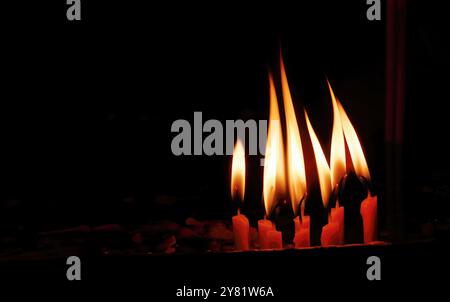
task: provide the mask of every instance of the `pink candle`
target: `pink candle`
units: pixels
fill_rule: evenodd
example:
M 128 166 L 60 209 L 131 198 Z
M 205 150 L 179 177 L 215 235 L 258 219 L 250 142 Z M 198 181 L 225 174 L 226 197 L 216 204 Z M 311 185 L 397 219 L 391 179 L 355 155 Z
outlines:
M 367 198 L 361 203 L 360 212 L 363 220 L 364 236 L 364 243 L 372 242 L 377 240 L 378 235 L 377 228 L 377 197 L 373 196 L 369 193 Z
M 258 221 L 258 237 L 261 249 L 268 249 L 269 247 L 268 236 L 268 232 L 273 230 L 275 228 L 274 227 L 271 221 L 265 218 Z
M 268 244 L 268 248 L 271 249 L 282 249 L 282 233 L 274 228 L 273 230 L 268 231 L 267 236 Z
M 234 238 L 235 246 L 236 250 L 249 250 L 249 222 L 246 216 L 242 214 L 241 215 L 239 209 L 237 215 L 232 217 L 232 219 Z
M 331 213 L 329 217 L 329 223 L 323 227 L 321 237 L 321 242 L 322 246 L 339 245 L 344 245 L 344 207 L 339 207 L 339 204 L 337 202 L 336 208 L 331 209 Z
M 310 245 L 310 217 L 308 216 L 304 216 L 302 221 L 300 221 L 299 217 L 294 218 L 295 228 L 295 232 L 294 243 L 296 248 L 305 247 L 309 247 Z

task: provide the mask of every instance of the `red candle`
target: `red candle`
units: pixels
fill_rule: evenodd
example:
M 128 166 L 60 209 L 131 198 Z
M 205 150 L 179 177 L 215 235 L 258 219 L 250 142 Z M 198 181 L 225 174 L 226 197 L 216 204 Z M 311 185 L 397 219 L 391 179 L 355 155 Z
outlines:
M 347 142 L 349 151 L 355 172 L 359 177 L 363 177 L 366 181 L 370 181 L 370 175 L 366 160 L 362 148 L 355 130 L 352 125 L 341 103 L 338 100 L 338 105 L 342 121 L 344 135 Z M 364 236 L 364 241 L 365 243 L 377 240 L 377 198 L 368 194 L 368 197 L 361 203 L 360 212 L 363 220 Z
M 299 217 L 298 216 L 292 221 L 294 221 L 295 229 L 295 233 L 296 233 L 300 230 L 301 222 Z
M 268 232 L 273 230 L 275 228 L 274 227 L 271 221 L 265 218 L 258 221 L 258 237 L 261 250 L 262 249 L 267 249 L 269 248 L 268 239 Z
M 372 242 L 377 240 L 378 235 L 377 228 L 377 196 L 373 196 L 369 193 L 367 198 L 361 203 L 360 212 L 363 220 L 364 236 L 364 243 Z
M 294 243 L 295 247 L 301 247 L 310 246 L 309 235 L 309 217 L 303 215 L 306 200 L 307 190 L 305 167 L 302 144 L 295 110 L 290 91 L 286 72 L 282 58 L 280 55 L 281 78 L 281 85 L 285 112 L 286 128 L 286 138 L 287 142 L 286 149 L 287 162 L 286 160 L 287 176 L 287 185 L 289 196 L 294 214 L 296 216 L 300 205 L 300 215 L 294 219 L 295 227 L 295 232 Z M 299 220 L 302 216 L 302 221 Z
M 268 231 L 267 235 L 268 247 L 270 249 L 282 249 L 282 233 L 274 228 L 273 230 Z
M 339 203 L 337 201 L 336 208 L 331 209 L 329 219 L 329 223 L 323 227 L 321 236 L 321 240 L 322 246 L 339 245 L 344 245 L 344 207 L 339 207 Z
M 232 166 L 231 189 L 231 195 L 233 199 L 237 199 L 243 202 L 245 193 L 245 150 L 243 145 L 240 139 L 238 139 L 235 146 L 233 154 Z M 249 250 L 249 231 L 250 229 L 249 222 L 246 216 L 240 213 L 239 207 L 237 215 L 232 217 L 233 232 L 234 236 L 235 246 L 236 250 Z
M 232 217 L 232 219 L 234 238 L 235 246 L 236 250 L 249 250 L 249 228 L 250 230 L 249 222 L 248 218 L 244 215 L 242 213 L 241 215 L 239 209 L 237 215 Z
M 269 74 L 269 88 L 270 108 L 268 129 L 265 153 L 263 177 L 263 198 L 266 216 L 269 216 L 276 206 L 278 201 L 284 196 L 286 187 L 285 178 L 286 174 L 285 169 L 284 153 L 282 129 L 280 123 L 281 120 L 279 112 L 278 103 L 275 87 L 272 76 Z M 277 249 L 282 249 L 282 239 L 281 232 L 277 231 L 270 221 L 271 230 L 268 223 L 260 220 L 258 224 L 260 232 L 260 241 L 262 248 Z
M 294 244 L 296 248 L 305 247 L 309 247 L 310 245 L 310 217 L 308 216 L 303 216 L 303 220 L 301 222 L 299 217 L 294 218 L 295 227 L 295 231 Z

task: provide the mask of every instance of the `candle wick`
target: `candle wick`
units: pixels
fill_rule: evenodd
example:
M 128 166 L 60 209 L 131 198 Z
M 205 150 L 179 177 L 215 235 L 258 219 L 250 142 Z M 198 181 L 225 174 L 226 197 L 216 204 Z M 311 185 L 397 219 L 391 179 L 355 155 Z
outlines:
M 237 213 L 238 217 L 240 214 L 240 208 L 238 208 Z

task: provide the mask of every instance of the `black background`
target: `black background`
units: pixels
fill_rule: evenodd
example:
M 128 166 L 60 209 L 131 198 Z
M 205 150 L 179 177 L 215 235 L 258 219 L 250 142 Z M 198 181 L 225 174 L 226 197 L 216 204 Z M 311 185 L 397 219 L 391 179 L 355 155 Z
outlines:
M 268 119 L 268 71 L 272 70 L 277 78 L 280 45 L 284 55 L 298 114 L 305 105 L 328 154 L 331 128 L 331 108 L 325 80 L 328 76 L 358 129 L 375 179 L 381 183 L 384 91 L 384 23 L 366 21 L 366 4 L 359 1 L 347 4 L 319 3 L 307 2 L 297 5 L 266 3 L 242 6 L 236 3 L 148 5 L 142 7 L 109 2 L 83 3 L 82 22 L 65 21 L 65 6 L 57 8 L 48 4 L 33 5 L 8 22 L 6 62 L 4 85 L 5 107 L 2 111 L 4 151 L 1 174 L 4 181 L 3 200 L 20 200 L 26 209 L 32 208 L 35 223 L 45 226 L 55 223 L 107 222 L 137 218 L 125 216 L 123 200 L 132 199 L 148 210 L 140 213 L 142 219 L 158 217 L 161 213 L 149 209 L 156 196 L 166 195 L 185 200 L 185 207 L 220 217 L 229 207 L 229 157 L 176 157 L 171 153 L 170 142 L 175 135 L 169 131 L 172 122 L 181 118 L 193 122 L 193 111 L 203 111 L 203 120 L 218 119 L 223 122 L 227 119 Z M 262 173 L 258 157 L 249 158 L 248 205 L 262 209 L 260 197 Z
M 176 157 L 171 153 L 170 144 L 174 134 L 169 131 L 172 121 L 186 119 L 193 123 L 193 111 L 203 111 L 203 119 L 268 119 L 268 70 L 272 70 L 277 78 L 280 45 L 283 53 L 298 117 L 303 106 L 307 109 L 325 150 L 328 155 L 332 121 L 330 103 L 325 80 L 327 76 L 345 107 L 360 137 L 374 181 L 383 195 L 384 171 L 385 21 L 367 21 L 365 1 L 303 1 L 294 5 L 276 2 L 244 4 L 238 2 L 145 4 L 120 1 L 82 1 L 82 21 L 67 22 L 65 1 L 22 2 L 7 5 L 2 11 L 1 123 L 0 200 L 0 221 L 2 232 L 13 232 L 21 228 L 36 231 L 80 224 L 135 223 L 166 218 L 180 220 L 192 215 L 201 218 L 227 218 L 234 210 L 229 197 L 229 175 L 230 157 Z M 407 220 L 410 232 L 417 231 L 420 223 L 448 218 L 449 174 L 446 143 L 447 135 L 446 109 L 449 60 L 445 12 L 434 5 L 410 1 L 408 13 L 406 131 L 404 170 Z M 253 224 L 263 211 L 260 198 L 262 175 L 258 157 L 248 158 L 249 169 L 246 210 L 257 209 L 251 216 Z M 381 222 L 383 226 L 385 204 L 381 203 Z M 313 188 L 317 183 L 312 177 L 308 182 Z

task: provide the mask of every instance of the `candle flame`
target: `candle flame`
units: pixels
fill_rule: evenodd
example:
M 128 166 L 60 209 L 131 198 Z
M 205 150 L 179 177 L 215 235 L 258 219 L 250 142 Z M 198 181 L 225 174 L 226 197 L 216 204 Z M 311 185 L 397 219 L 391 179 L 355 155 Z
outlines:
M 232 162 L 231 191 L 231 195 L 233 199 L 238 198 L 242 201 L 244 201 L 245 189 L 245 176 L 246 172 L 245 159 L 245 150 L 240 138 L 238 138 L 234 148 Z
M 310 122 L 306 109 L 304 112 L 308 130 L 312 144 L 315 156 L 318 175 L 321 193 L 323 204 L 325 208 L 327 207 L 332 188 L 331 183 L 330 169 L 327 162 L 324 154 L 314 130 Z
M 285 177 L 282 134 L 281 127 L 281 123 L 276 93 L 272 75 L 269 73 L 270 99 L 270 108 L 268 132 L 266 145 L 264 167 L 263 192 L 264 203 L 266 212 L 268 216 L 276 205 L 276 198 L 284 193 Z
M 370 180 L 370 175 L 367 163 L 365 158 L 364 153 L 356 132 L 349 119 L 341 103 L 337 101 L 343 128 L 344 135 L 349 149 L 350 155 L 356 174 L 364 177 L 368 180 Z
M 287 144 L 287 185 L 289 190 L 289 194 L 294 213 L 297 214 L 299 204 L 303 197 L 305 196 L 307 188 L 306 183 L 305 166 L 301 140 L 300 134 L 295 112 L 284 65 L 282 57 L 280 55 L 281 77 L 282 91 L 283 97 L 286 120 Z
M 333 111 L 333 127 L 332 131 L 331 152 L 330 156 L 331 178 L 331 183 L 333 188 L 338 184 L 342 177 L 344 177 L 346 173 L 345 154 L 345 145 L 341 119 L 340 112 L 335 95 L 329 82 L 327 81 L 329 89 L 331 96 Z

